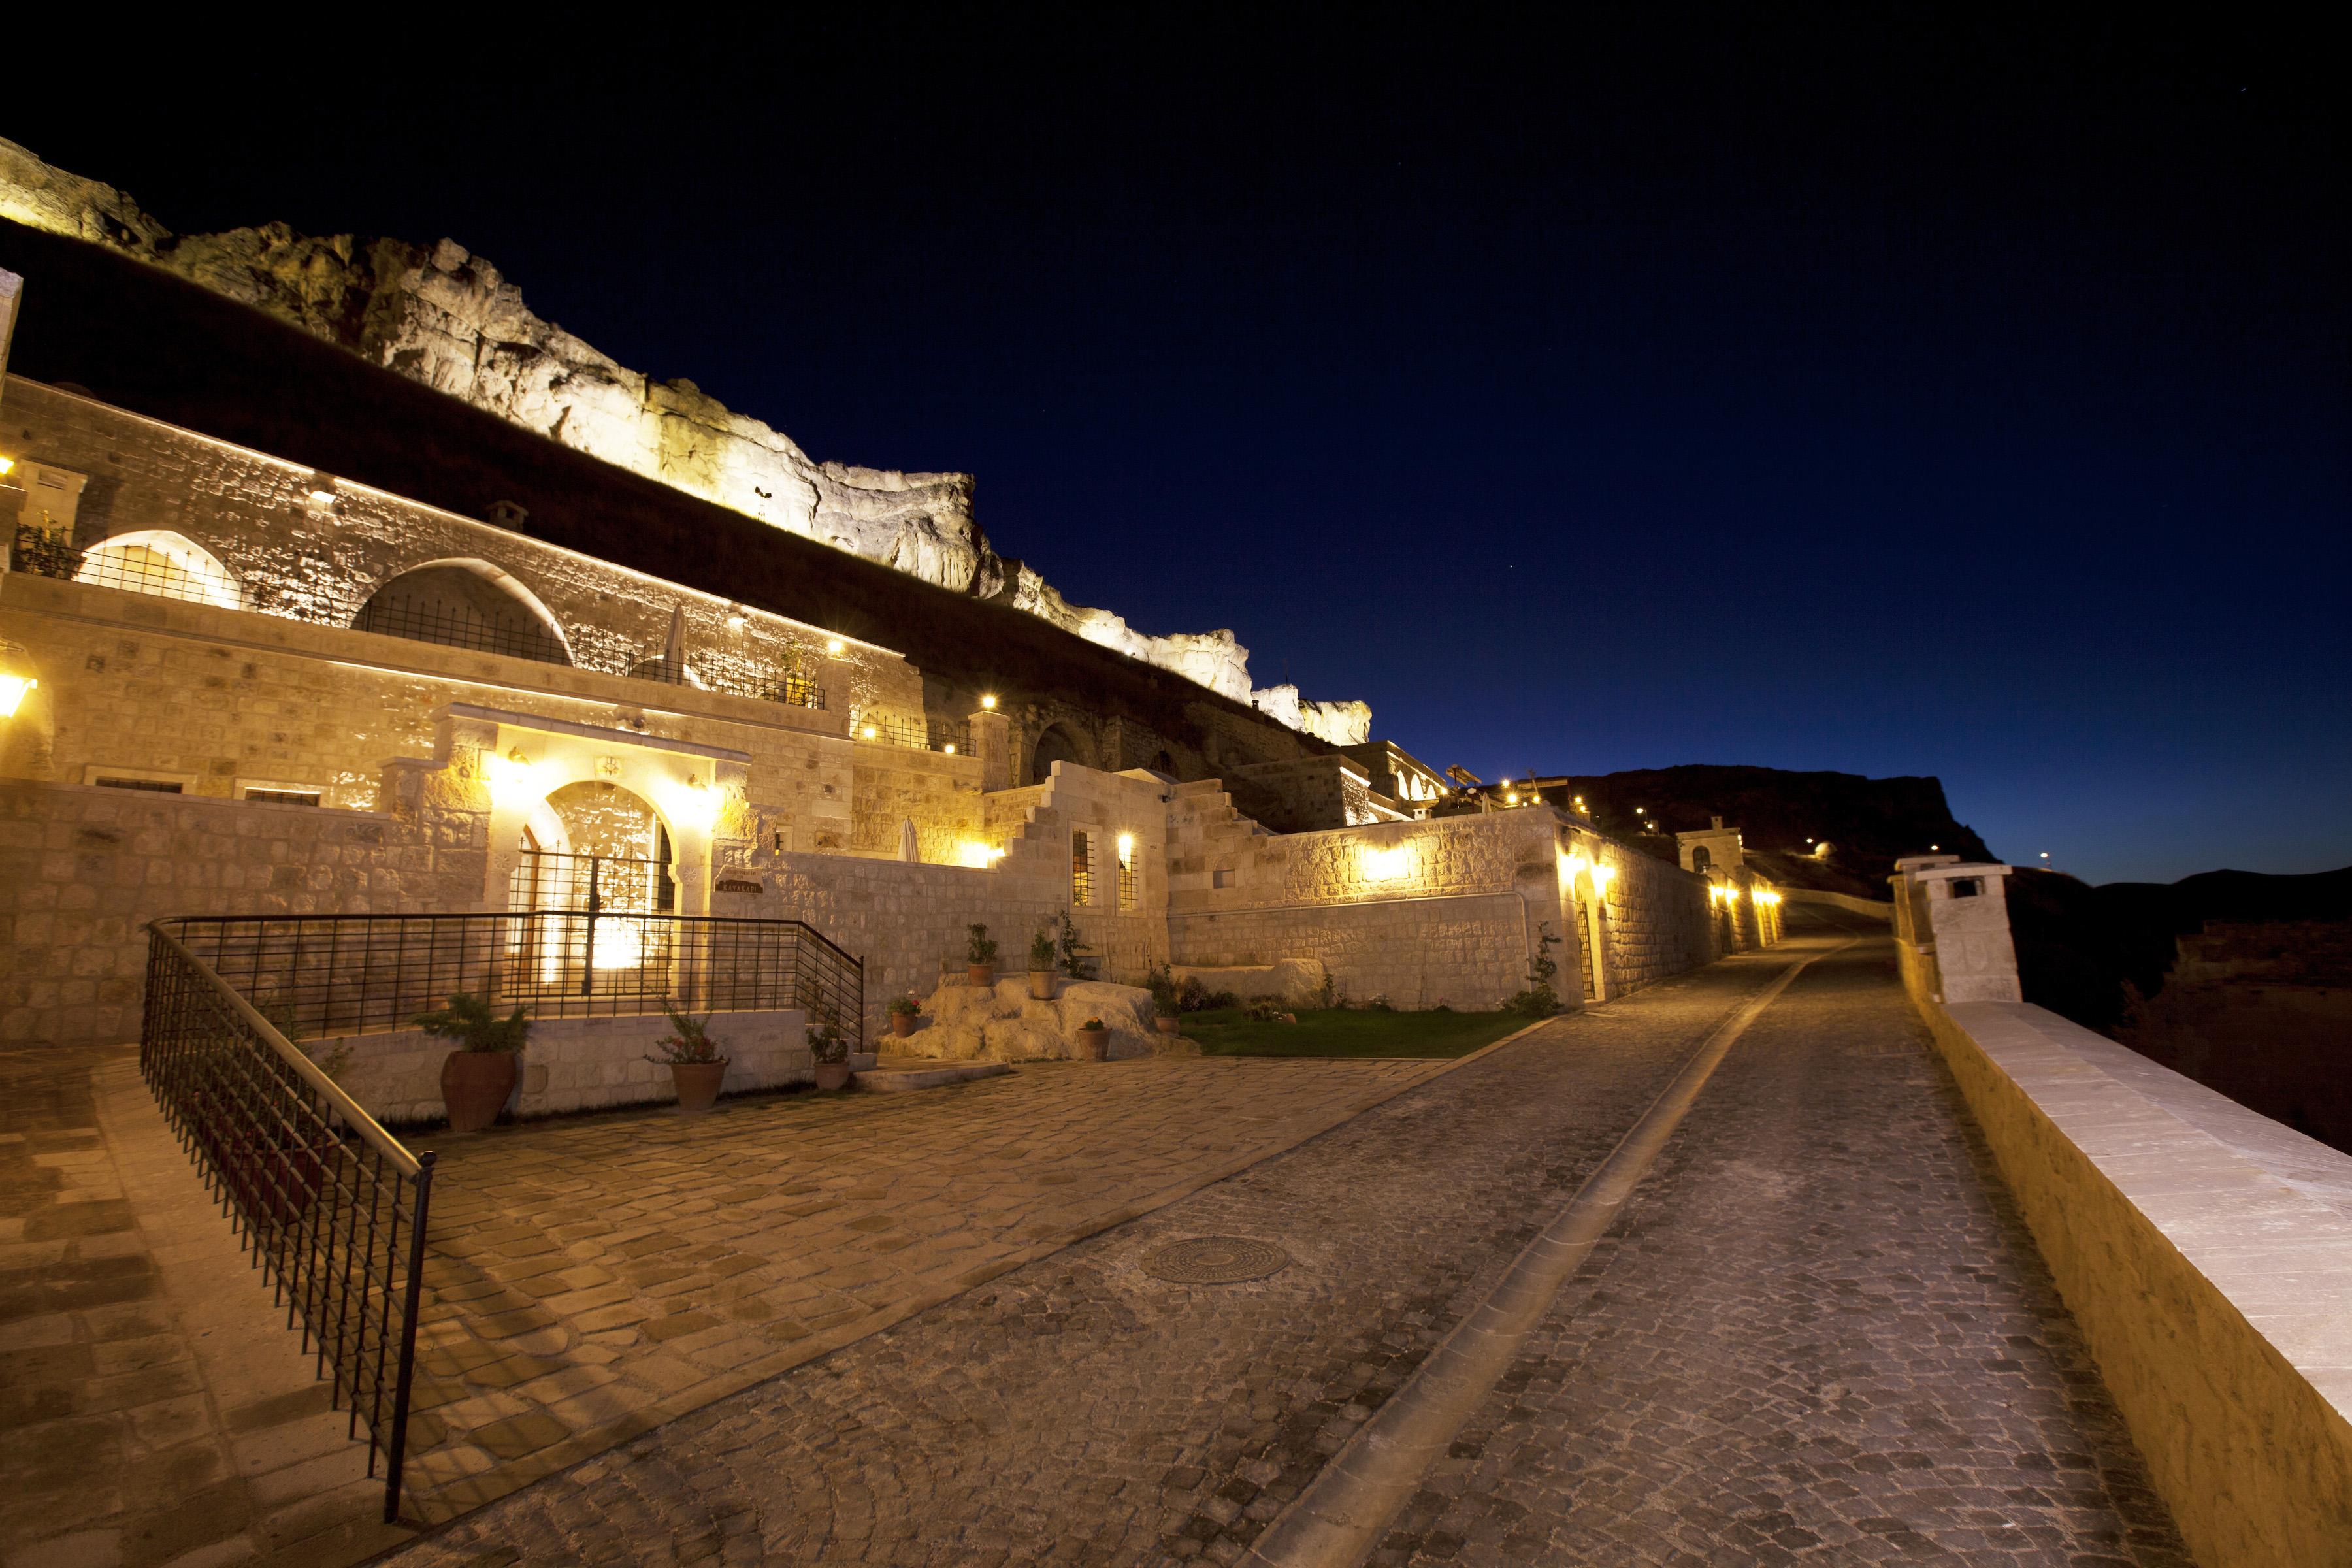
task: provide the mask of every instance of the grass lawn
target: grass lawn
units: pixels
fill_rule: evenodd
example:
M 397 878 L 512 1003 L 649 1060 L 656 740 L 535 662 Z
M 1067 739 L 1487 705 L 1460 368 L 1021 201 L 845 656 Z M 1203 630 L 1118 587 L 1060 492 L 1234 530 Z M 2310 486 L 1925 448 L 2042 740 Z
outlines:
M 1297 1024 L 1251 1022 L 1239 1008 L 1184 1015 L 1182 1035 L 1199 1042 L 1204 1055 L 1301 1058 L 1457 1058 L 1536 1021 L 1522 1015 L 1496 1012 L 1379 1012 L 1345 1009 L 1297 1011 Z

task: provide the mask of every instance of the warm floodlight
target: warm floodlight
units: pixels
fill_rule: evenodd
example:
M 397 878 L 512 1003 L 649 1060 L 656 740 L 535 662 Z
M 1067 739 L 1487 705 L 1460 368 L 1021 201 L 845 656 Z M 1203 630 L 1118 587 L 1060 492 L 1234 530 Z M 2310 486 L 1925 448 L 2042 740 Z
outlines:
M 877 738 L 878 731 L 876 726 L 869 725 L 864 728 L 864 738 L 872 739 Z
M 981 700 L 982 706 L 984 710 L 994 710 L 997 706 L 998 700 L 993 694 L 982 696 Z
M 15 466 L 15 459 L 0 455 L 0 479 L 4 479 L 11 473 Z
M 950 742 L 944 745 L 944 753 L 950 755 L 954 755 L 958 752 L 955 743 Z
M 825 645 L 825 651 L 828 656 L 837 657 L 845 651 L 845 645 L 842 639 L 835 637 L 828 640 Z
M 0 719 L 9 719 L 15 716 L 23 699 L 27 692 L 37 688 L 38 682 L 34 679 L 11 673 L 0 676 Z

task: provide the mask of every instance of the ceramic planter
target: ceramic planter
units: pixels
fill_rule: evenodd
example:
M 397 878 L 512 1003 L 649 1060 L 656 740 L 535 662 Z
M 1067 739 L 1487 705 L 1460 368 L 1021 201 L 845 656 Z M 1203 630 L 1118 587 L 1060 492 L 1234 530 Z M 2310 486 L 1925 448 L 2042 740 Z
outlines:
M 995 967 L 993 963 L 973 963 L 967 966 L 967 984 L 973 987 L 992 988 L 995 983 Z
M 1031 970 L 1028 973 L 1030 994 L 1034 999 L 1052 1001 L 1055 992 L 1055 977 L 1052 971 Z
M 707 1062 L 673 1062 L 669 1064 L 680 1114 L 701 1114 L 712 1110 L 719 1094 L 728 1065 L 726 1058 Z
M 909 1036 L 914 1032 L 919 1015 L 908 1013 L 894 1012 L 889 1015 L 892 1032 L 894 1037 L 902 1038 Z
M 1075 1059 L 1097 1062 L 1106 1060 L 1109 1034 L 1108 1029 L 1080 1029 L 1075 1032 Z
M 445 1058 L 440 1082 L 452 1133 L 470 1133 L 490 1127 L 503 1109 L 515 1086 L 518 1073 L 517 1058 L 509 1052 L 457 1050 Z
M 814 1063 L 815 1087 L 820 1091 L 838 1090 L 847 1087 L 851 1077 L 851 1068 L 848 1062 L 821 1062 Z

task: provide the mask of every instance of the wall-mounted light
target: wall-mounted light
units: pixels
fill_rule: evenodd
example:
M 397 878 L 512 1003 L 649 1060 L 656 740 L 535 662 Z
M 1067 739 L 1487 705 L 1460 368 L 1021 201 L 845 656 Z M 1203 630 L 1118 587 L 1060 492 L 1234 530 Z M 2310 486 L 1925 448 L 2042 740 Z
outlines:
M 997 698 L 992 694 L 982 696 L 981 702 L 983 710 L 992 711 L 997 706 Z
M 14 458 L 0 455 L 0 479 L 5 479 L 13 472 L 16 462 Z
M 1377 882 L 1396 880 L 1410 875 L 1412 868 L 1412 856 L 1410 845 L 1400 844 L 1381 847 L 1366 847 L 1360 850 L 1359 858 L 1361 873 L 1366 880 Z
M 966 868 L 986 869 L 991 868 L 1007 854 L 1006 849 L 975 840 L 964 840 L 958 843 L 958 861 Z
M 825 652 L 828 657 L 839 657 L 845 650 L 845 646 L 842 638 L 835 637 L 828 640 L 825 645 Z
M 864 726 L 863 736 L 868 740 L 877 738 L 878 732 L 877 727 L 871 725 Z
M 39 685 L 26 649 L 12 642 L 0 642 L 0 719 L 13 719 L 25 696 Z
M 948 755 L 953 755 L 957 753 L 957 746 L 952 742 L 949 742 L 944 745 L 944 753 Z

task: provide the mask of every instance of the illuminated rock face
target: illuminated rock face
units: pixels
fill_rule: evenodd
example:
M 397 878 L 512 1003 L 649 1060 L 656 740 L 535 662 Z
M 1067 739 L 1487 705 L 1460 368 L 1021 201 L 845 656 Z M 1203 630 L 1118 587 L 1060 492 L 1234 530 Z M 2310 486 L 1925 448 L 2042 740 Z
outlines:
M 448 238 L 428 247 L 396 239 L 302 236 L 278 223 L 208 235 L 175 236 L 115 188 L 50 167 L 19 146 L 0 140 L 0 217 L 109 246 L 143 258 L 351 350 L 374 363 L 588 454 L 764 521 L 955 591 L 1003 601 L 1098 644 L 1169 670 L 1327 740 L 1353 744 L 1367 735 L 1370 710 L 1362 703 L 1301 703 L 1294 687 L 1253 691 L 1245 650 L 1229 630 L 1155 637 L 1134 630 L 1115 611 L 1072 605 L 1026 564 L 996 554 L 974 519 L 971 475 L 887 471 L 813 459 L 784 434 L 728 408 L 688 380 L 653 381 L 533 312 L 495 267 Z

